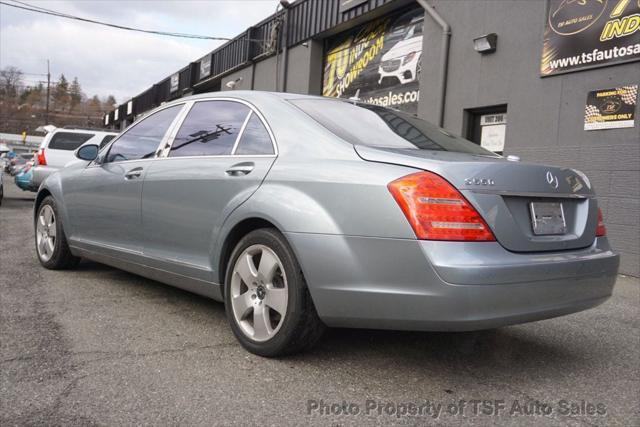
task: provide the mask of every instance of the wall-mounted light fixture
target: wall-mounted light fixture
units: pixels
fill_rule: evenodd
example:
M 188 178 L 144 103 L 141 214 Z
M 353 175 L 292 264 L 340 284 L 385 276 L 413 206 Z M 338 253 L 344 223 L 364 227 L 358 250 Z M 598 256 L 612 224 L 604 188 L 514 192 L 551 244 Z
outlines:
M 473 39 L 474 45 L 474 50 L 482 54 L 491 53 L 496 51 L 497 41 L 497 33 L 491 33 L 477 38 Z
M 225 86 L 231 90 L 234 90 L 238 84 L 239 84 L 243 81 L 243 77 L 239 77 L 234 80 L 231 80 L 226 83 Z

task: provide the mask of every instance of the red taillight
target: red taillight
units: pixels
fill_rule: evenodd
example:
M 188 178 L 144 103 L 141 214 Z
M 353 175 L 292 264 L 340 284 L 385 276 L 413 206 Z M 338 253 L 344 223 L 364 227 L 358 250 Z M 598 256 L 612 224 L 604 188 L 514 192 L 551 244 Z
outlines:
M 495 241 L 495 237 L 485 222 L 473 206 L 465 199 L 463 195 L 448 182 L 440 176 L 430 172 L 418 172 L 401 178 L 388 184 L 388 188 L 404 213 L 412 227 L 418 239 L 429 240 L 474 241 Z
M 40 165 L 46 165 L 45 151 L 44 148 L 42 148 L 38 151 L 37 156 L 37 164 Z
M 596 237 L 601 237 L 606 235 L 606 228 L 604 222 L 602 213 L 599 207 L 598 210 L 598 219 L 596 231 Z

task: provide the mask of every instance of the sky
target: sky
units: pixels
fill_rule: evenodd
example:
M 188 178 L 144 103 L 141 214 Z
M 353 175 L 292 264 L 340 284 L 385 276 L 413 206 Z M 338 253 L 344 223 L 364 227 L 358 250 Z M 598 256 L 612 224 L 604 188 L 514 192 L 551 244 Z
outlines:
M 90 97 L 96 94 L 102 97 L 113 94 L 118 103 L 122 103 L 193 61 L 203 56 L 224 42 L 220 41 L 175 38 L 120 30 L 17 9 L 0 4 L 0 68 L 15 66 L 23 71 L 26 85 L 47 77 L 35 75 L 46 73 L 46 60 L 50 60 L 52 80 L 57 80 L 62 72 L 70 80 L 77 76 L 85 93 Z M 232 38 L 274 13 L 278 0 L 184 0 L 180 1 L 156 0 L 78 0 L 20 0 L 25 3 L 81 17 L 138 28 Z M 13 0 L 1 0 L 9 4 Z

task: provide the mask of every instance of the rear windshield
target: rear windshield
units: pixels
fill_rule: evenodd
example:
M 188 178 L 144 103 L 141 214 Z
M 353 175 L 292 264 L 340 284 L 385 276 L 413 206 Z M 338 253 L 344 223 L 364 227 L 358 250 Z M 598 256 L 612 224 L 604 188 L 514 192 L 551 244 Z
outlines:
M 47 148 L 52 149 L 65 150 L 69 150 L 71 151 L 76 149 L 94 136 L 94 134 L 84 133 L 58 132 L 53 135 L 49 143 Z
M 290 101 L 330 131 L 351 144 L 400 149 L 414 149 L 457 152 L 497 157 L 494 153 L 484 149 L 478 145 L 460 137 L 454 135 L 428 122 L 403 112 L 373 105 L 328 99 L 299 99 Z

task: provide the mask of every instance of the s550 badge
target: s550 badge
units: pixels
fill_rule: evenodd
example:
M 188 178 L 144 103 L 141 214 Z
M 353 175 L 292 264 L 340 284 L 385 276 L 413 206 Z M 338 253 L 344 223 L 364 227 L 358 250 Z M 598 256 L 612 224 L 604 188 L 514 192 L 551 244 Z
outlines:
M 493 179 L 483 178 L 468 178 L 464 181 L 466 185 L 476 185 L 487 186 L 491 186 L 495 185 L 495 181 Z

